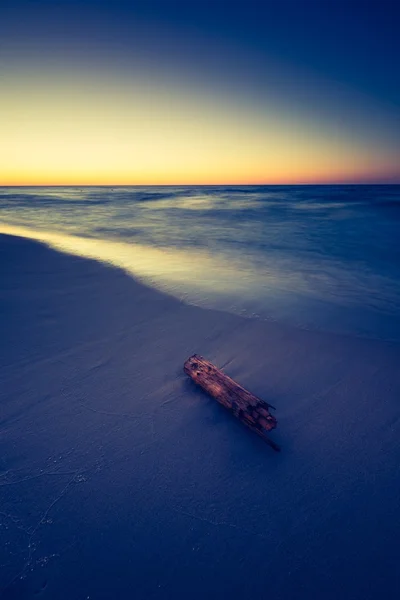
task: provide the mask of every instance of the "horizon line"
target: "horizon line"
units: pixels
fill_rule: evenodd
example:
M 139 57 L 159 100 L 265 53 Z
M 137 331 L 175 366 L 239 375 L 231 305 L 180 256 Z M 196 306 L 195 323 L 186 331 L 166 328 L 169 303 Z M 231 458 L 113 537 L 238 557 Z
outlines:
M 231 187 L 262 186 L 279 187 L 288 186 L 329 186 L 362 185 L 369 186 L 374 185 L 378 186 L 393 185 L 400 185 L 400 179 L 397 181 L 359 182 L 355 181 L 343 182 L 326 182 L 272 183 L 250 183 L 181 183 L 144 183 L 140 184 L 136 183 L 112 183 L 106 184 L 86 183 L 84 184 L 76 183 L 26 184 L 0 184 L 0 188 L 15 188 L 66 187 L 132 187 Z

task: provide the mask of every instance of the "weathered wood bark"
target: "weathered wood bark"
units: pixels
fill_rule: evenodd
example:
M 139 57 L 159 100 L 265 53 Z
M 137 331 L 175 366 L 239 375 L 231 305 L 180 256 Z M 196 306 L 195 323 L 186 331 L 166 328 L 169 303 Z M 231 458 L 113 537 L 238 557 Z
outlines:
M 267 432 L 273 429 L 277 426 L 277 421 L 275 417 L 271 415 L 269 408 L 274 408 L 264 401 L 250 393 L 211 363 L 199 355 L 193 355 L 184 363 L 184 370 L 193 380 L 197 384 L 235 415 L 240 420 L 259 435 L 276 450 L 280 448 L 266 436 Z

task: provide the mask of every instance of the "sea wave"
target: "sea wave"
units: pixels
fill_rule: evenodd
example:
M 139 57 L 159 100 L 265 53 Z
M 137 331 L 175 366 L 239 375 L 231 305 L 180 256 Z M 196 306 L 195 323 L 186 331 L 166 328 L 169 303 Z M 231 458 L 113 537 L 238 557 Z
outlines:
M 325 328 L 339 332 L 400 340 L 400 250 L 396 215 L 400 204 L 400 186 L 246 186 L 242 188 L 210 186 L 137 187 L 0 188 L 0 223 L 2 231 L 41 240 L 58 249 L 112 263 L 151 284 L 196 304 L 244 313 L 248 316 L 288 320 L 307 327 Z

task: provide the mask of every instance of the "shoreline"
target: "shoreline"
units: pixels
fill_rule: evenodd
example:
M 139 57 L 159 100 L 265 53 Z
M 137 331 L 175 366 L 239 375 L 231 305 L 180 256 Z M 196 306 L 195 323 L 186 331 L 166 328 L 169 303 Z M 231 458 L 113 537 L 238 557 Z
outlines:
M 184 304 L 202 310 L 231 315 L 241 319 L 253 320 L 289 330 L 296 330 L 343 338 L 366 340 L 366 341 L 393 344 L 400 346 L 400 341 L 395 333 L 393 337 L 387 337 L 358 332 L 349 332 L 344 329 L 332 330 L 321 325 L 313 325 L 281 319 L 249 312 L 243 309 L 225 309 L 216 299 L 209 305 L 189 299 L 193 291 L 180 295 L 172 291 L 173 284 L 155 275 L 151 271 L 146 263 L 160 263 L 159 269 L 160 273 L 165 259 L 163 251 L 155 248 L 148 248 L 135 243 L 131 246 L 124 241 L 103 240 L 78 236 L 71 234 L 59 234 L 46 231 L 34 230 L 25 227 L 0 224 L 0 236 L 6 236 L 24 239 L 43 245 L 51 250 L 73 257 L 78 257 L 84 260 L 94 261 L 106 267 L 118 269 L 131 278 L 139 285 Z M 132 259 L 126 251 L 127 248 L 137 256 L 136 266 L 132 268 Z M 393 327 L 397 332 L 397 323 L 393 322 Z M 182 251 L 178 250 L 181 259 L 183 255 Z
M 134 280 L 121 269 L 88 259 L 58 252 L 36 241 L 0 234 L 2 339 L 0 358 L 4 414 L 1 424 L 2 457 L 0 464 L 2 573 L 0 580 L 6 598 L 30 598 L 43 588 L 52 597 L 126 598 L 135 589 L 138 598 L 249 596 L 268 594 L 276 600 L 308 597 L 367 599 L 379 594 L 394 598 L 400 590 L 396 572 L 398 489 L 399 439 L 400 346 L 396 343 L 305 330 L 189 305 Z M 283 450 L 279 456 L 194 386 L 183 373 L 183 362 L 194 352 L 203 355 L 248 389 L 275 406 L 278 427 L 271 435 Z

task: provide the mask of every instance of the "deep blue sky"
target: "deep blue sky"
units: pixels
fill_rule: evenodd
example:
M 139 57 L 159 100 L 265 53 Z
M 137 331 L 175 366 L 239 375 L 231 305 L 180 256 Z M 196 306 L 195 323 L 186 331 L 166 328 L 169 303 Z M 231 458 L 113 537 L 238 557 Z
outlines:
M 343 83 L 384 101 L 400 106 L 400 37 L 399 33 L 400 3 L 396 0 L 202 0 L 14 0 L 2 0 L 0 11 L 2 37 L 18 39 L 19 44 L 26 43 L 21 34 L 28 38 L 40 35 L 46 38 L 63 29 L 65 34 L 80 37 L 84 34 L 88 39 L 101 37 L 109 43 L 117 42 L 121 35 L 127 51 L 135 49 L 135 39 L 130 42 L 126 30 L 148 32 L 151 42 L 157 43 L 157 37 L 180 39 L 186 42 L 191 39 L 215 42 L 220 41 L 227 54 L 254 53 L 261 60 L 282 62 L 295 68 L 300 67 L 334 81 Z

